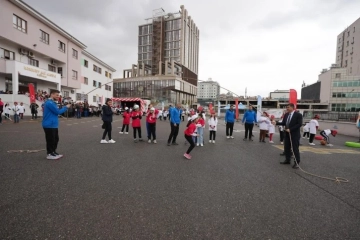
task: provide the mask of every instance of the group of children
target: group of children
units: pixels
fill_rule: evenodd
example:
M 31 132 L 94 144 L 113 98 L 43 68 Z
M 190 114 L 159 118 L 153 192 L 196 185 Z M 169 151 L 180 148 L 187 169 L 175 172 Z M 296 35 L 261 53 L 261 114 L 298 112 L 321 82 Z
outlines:
M 319 126 L 318 120 L 321 118 L 317 115 L 315 115 L 314 118 L 304 125 L 303 130 L 303 137 L 305 140 L 306 136 L 309 141 L 309 145 L 313 146 L 317 144 L 314 143 L 315 136 L 318 130 Z M 330 143 L 330 139 L 329 136 L 331 135 L 335 137 L 337 135 L 337 131 L 335 130 L 326 129 L 321 131 L 320 131 L 319 135 L 320 134 L 325 142 L 326 146 L 334 146 Z

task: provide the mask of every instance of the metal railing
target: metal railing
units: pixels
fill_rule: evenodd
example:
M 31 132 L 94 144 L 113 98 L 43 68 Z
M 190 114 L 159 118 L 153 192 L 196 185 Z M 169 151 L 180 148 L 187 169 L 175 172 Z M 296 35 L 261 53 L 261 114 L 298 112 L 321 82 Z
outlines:
M 326 113 L 322 112 L 311 111 L 307 112 L 304 112 L 304 117 L 305 119 L 309 119 L 314 118 L 312 117 L 316 115 L 320 116 L 320 119 L 323 120 L 337 121 L 346 122 L 351 122 L 355 123 L 356 122 L 358 117 L 358 113 L 354 112 L 328 112 Z

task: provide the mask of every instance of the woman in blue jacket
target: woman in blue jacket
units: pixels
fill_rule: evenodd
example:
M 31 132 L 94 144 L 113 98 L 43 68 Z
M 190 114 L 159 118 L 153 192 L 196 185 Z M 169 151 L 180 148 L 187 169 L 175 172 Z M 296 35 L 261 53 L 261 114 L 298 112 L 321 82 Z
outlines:
M 235 138 L 232 136 L 233 132 L 233 128 L 235 120 L 235 114 L 234 107 L 235 106 L 231 105 L 229 110 L 226 111 L 225 119 L 226 127 L 226 135 L 228 139 L 230 138 L 233 139 Z

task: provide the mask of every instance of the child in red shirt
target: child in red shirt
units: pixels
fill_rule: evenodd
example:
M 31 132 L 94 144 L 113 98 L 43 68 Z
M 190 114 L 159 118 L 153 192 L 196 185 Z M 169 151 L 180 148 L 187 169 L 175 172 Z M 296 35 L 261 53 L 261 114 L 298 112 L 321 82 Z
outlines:
M 151 107 L 149 111 L 146 115 L 146 121 L 148 125 L 149 130 L 148 135 L 148 143 L 151 143 L 151 135 L 153 138 L 153 143 L 155 144 L 157 143 L 156 138 L 156 123 L 158 112 L 159 111 L 154 109 L 156 108 L 152 107 Z
M 125 134 L 128 134 L 130 121 L 131 114 L 129 112 L 129 108 L 127 107 L 125 107 L 125 112 L 123 112 L 123 123 L 122 130 L 118 133 L 123 134 L 124 132 L 126 126 L 126 130 Z
M 141 125 L 142 113 L 139 109 L 139 107 L 138 105 L 134 105 L 133 109 L 135 109 L 131 112 L 132 124 L 133 130 L 134 142 L 137 143 L 138 141 L 136 137 L 136 132 L 138 132 L 139 140 L 139 141 L 143 141 L 143 140 L 141 136 Z
M 190 153 L 193 149 L 195 146 L 195 144 L 193 140 L 193 136 L 196 136 L 196 134 L 195 132 L 197 127 L 196 124 L 198 120 L 198 116 L 196 115 L 195 115 L 191 117 L 186 129 L 184 132 L 185 136 L 185 138 L 190 144 L 190 145 L 187 151 L 184 155 L 184 157 L 190 160 L 191 158 Z

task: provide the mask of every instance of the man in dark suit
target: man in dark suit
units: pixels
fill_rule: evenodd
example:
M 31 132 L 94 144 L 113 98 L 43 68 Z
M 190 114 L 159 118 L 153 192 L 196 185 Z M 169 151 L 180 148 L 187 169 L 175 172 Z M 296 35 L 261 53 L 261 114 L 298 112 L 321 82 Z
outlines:
M 295 107 L 293 103 L 289 103 L 287 107 L 287 112 L 284 117 L 282 122 L 277 123 L 276 125 L 281 125 L 285 126 L 284 149 L 286 158 L 284 162 L 279 162 L 282 164 L 290 164 L 290 161 L 292 153 L 292 151 L 295 157 L 295 162 L 293 166 L 294 169 L 297 169 L 300 162 L 299 144 L 299 140 L 301 136 L 300 131 L 301 125 L 302 127 L 303 117 L 301 113 L 295 111 Z

